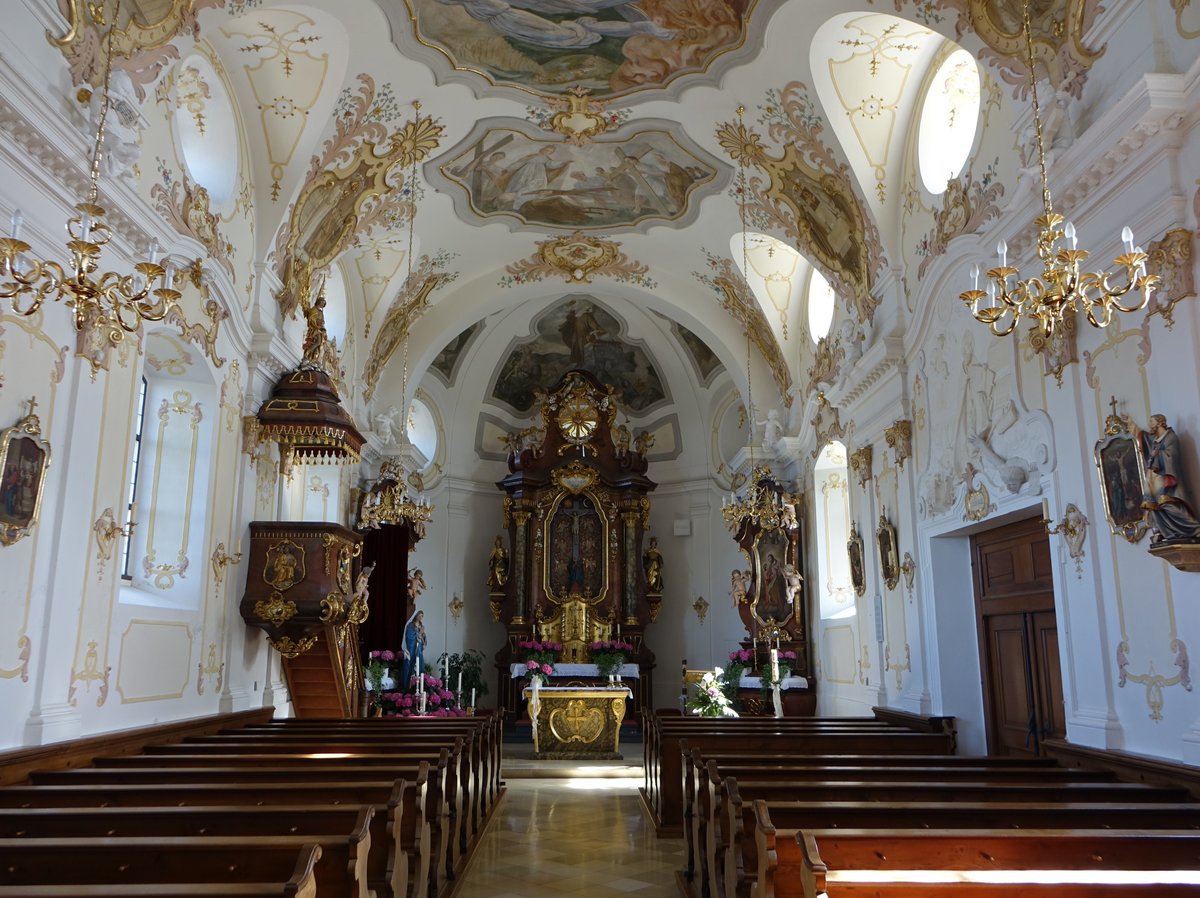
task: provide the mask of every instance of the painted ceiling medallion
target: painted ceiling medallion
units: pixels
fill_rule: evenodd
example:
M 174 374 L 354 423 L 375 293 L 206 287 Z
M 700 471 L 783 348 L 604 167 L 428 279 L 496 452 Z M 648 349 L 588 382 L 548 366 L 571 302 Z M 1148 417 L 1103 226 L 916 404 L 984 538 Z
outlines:
M 579 0 L 570 4 L 509 3 L 502 0 L 380 0 L 392 23 L 398 49 L 406 56 L 418 58 L 430 65 L 438 82 L 466 82 L 480 96 L 520 92 L 543 96 L 562 95 L 579 86 L 601 100 L 638 95 L 639 100 L 669 88 L 671 93 L 699 82 L 716 86 L 729 66 L 748 59 L 762 46 L 765 23 L 782 0 L 749 0 L 745 5 L 716 0 Z
M 688 224 L 698 216 L 698 199 L 720 190 L 728 180 L 729 167 L 692 142 L 677 123 L 651 119 L 623 125 L 599 138 L 583 141 L 552 138 L 528 122 L 507 118 L 482 119 L 465 139 L 434 163 L 424 166 L 432 186 L 451 195 L 460 218 L 485 223 L 503 221 L 514 230 L 644 228 L 664 222 Z
M 559 133 L 576 146 L 583 146 L 593 138 L 608 131 L 627 120 L 630 110 L 622 109 L 608 111 L 608 104 L 596 100 L 590 96 L 590 89 L 577 85 L 561 96 L 549 99 L 551 109 L 545 110 L 539 107 L 530 107 L 527 111 L 530 120 L 543 130 Z
M 620 248 L 621 244 L 604 238 L 589 236 L 577 231 L 571 235 L 540 241 L 533 257 L 505 266 L 507 276 L 502 282 L 502 286 L 540 281 L 547 276 L 560 275 L 570 284 L 591 283 L 592 277 L 598 275 L 613 278 L 621 282 L 630 282 L 653 288 L 654 284 L 647 276 L 649 269 L 647 265 L 630 259 Z

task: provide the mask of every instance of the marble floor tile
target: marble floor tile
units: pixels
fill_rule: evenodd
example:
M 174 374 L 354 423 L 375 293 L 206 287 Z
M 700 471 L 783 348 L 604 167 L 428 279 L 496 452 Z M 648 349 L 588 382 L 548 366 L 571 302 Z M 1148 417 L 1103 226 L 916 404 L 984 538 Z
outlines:
M 677 898 L 674 873 L 683 866 L 683 840 L 657 838 L 642 813 L 638 791 L 643 781 L 639 769 L 623 776 L 591 776 L 572 770 L 547 770 L 548 777 L 521 775 L 510 779 L 505 764 L 507 791 L 498 815 L 483 838 L 455 892 L 455 898 L 657 898 Z

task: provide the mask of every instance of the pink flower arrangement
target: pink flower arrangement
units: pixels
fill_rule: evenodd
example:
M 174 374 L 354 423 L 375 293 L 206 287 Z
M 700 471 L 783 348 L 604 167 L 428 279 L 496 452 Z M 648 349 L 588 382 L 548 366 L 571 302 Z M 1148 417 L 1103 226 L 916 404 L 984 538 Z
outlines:
M 747 665 L 753 663 L 754 659 L 754 653 L 748 649 L 740 649 L 729 652 L 729 661 Z
M 385 662 L 390 662 L 396 660 L 396 656 L 394 652 L 390 650 L 376 650 L 370 652 L 368 656 L 369 660 L 379 660 Z
M 550 641 L 522 640 L 518 644 L 518 648 L 529 651 L 561 653 L 563 647 L 561 643 Z
M 635 652 L 634 646 L 630 643 L 620 640 L 614 641 L 596 641 L 589 644 L 589 651 L 593 653 L 598 652 L 617 652 L 628 655 Z

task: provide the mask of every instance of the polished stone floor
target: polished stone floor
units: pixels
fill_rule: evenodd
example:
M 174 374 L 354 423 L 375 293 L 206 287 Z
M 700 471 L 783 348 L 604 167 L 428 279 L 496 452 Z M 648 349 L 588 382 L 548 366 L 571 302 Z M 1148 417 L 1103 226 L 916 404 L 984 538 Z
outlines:
M 637 790 L 642 783 L 641 769 L 619 764 L 575 769 L 565 763 L 541 768 L 547 776 L 538 776 L 536 767 L 513 758 L 504 765 L 507 792 L 453 898 L 629 898 L 676 898 L 675 871 L 684 867 L 682 839 L 658 839 L 642 812 Z

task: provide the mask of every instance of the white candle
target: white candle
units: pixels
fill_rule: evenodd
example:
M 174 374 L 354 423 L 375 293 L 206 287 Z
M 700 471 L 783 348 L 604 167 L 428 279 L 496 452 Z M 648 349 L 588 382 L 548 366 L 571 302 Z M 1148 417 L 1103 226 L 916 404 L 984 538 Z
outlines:
M 1001 239 L 997 245 L 997 251 L 1000 267 L 1005 267 L 1007 263 L 1007 252 L 1008 248 L 1005 240 Z
M 779 682 L 778 649 L 772 648 L 770 652 L 772 682 Z
M 1064 228 L 1064 236 L 1070 243 L 1071 250 L 1077 249 L 1077 238 L 1076 229 L 1072 221 L 1067 221 Z
M 1042 501 L 1043 520 L 1048 522 L 1052 520 L 1050 516 L 1050 504 L 1048 498 L 1044 497 Z
M 448 666 L 449 662 L 448 657 L 444 659 L 443 670 L 443 685 L 448 685 L 449 679 Z
M 1122 231 L 1122 238 L 1126 252 L 1134 252 L 1133 232 L 1129 226 L 1125 226 Z
M 23 223 L 23 215 L 19 209 L 13 212 L 11 219 L 11 239 L 16 240 L 20 240 L 20 234 Z
M 462 674 L 461 669 L 458 673 L 457 682 L 456 694 L 461 697 L 462 691 Z
M 476 688 L 473 687 L 471 695 L 470 706 L 472 709 L 475 707 L 476 699 Z
M 978 289 L 980 270 L 978 263 L 973 263 L 970 268 L 970 275 L 972 279 L 974 291 Z

